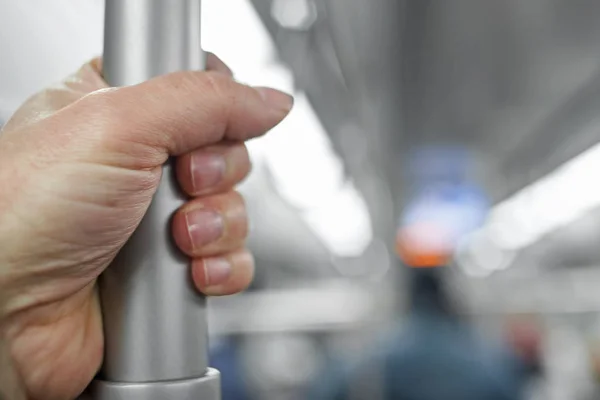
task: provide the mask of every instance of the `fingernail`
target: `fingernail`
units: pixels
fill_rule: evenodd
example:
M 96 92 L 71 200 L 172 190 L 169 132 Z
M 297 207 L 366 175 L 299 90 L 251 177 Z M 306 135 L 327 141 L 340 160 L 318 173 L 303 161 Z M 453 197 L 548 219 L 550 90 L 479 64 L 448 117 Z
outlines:
M 269 88 L 259 87 L 254 89 L 256 89 L 265 103 L 271 108 L 279 112 L 288 113 L 292 109 L 294 101 L 293 97 L 283 92 Z
M 204 210 L 194 210 L 189 212 L 185 215 L 188 232 L 192 245 L 194 249 L 203 247 L 218 240 L 223 234 L 224 228 L 224 224 L 222 216 L 215 212 Z
M 203 263 L 204 265 L 204 276 L 207 287 L 216 286 L 225 283 L 231 275 L 232 267 L 231 263 L 227 259 L 223 258 L 211 258 L 209 259 L 205 259 Z
M 211 188 L 219 184 L 222 180 L 225 174 L 226 168 L 226 161 L 221 154 L 201 152 L 193 154 L 191 158 L 191 172 L 193 188 L 195 193 Z

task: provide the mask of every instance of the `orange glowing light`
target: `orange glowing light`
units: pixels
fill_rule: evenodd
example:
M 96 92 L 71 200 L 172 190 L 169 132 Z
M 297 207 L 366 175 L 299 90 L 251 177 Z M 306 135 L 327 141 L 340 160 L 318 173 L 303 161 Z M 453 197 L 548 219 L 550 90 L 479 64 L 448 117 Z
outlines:
M 446 265 L 450 261 L 452 254 L 452 248 L 451 235 L 436 225 L 424 224 L 420 224 L 402 228 L 398 231 L 396 239 L 396 252 L 406 265 L 415 268 L 426 268 L 437 267 Z

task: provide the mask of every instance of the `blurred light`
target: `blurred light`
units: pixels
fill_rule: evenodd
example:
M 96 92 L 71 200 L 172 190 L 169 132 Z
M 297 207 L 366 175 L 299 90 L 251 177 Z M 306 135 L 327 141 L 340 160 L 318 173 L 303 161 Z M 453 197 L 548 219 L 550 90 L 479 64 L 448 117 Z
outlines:
M 256 67 L 257 60 L 262 61 L 270 56 L 275 50 L 271 42 L 268 31 L 264 28 L 256 11 L 249 0 L 230 0 L 226 2 L 219 0 L 204 0 L 202 6 L 202 47 L 208 51 L 219 51 L 219 56 L 225 58 L 228 63 L 235 63 L 235 59 L 245 59 Z M 229 31 L 232 26 L 238 27 L 240 31 Z M 237 12 L 230 12 L 234 7 Z
M 413 267 L 430 267 L 443 266 L 447 264 L 453 251 L 454 245 L 454 239 L 449 229 L 443 225 L 430 221 L 425 221 L 400 228 L 397 235 L 396 246 L 398 254 L 407 265 Z
M 343 166 L 342 162 L 335 153 L 327 135 L 308 99 L 303 93 L 296 95 L 295 107 L 290 114 L 269 136 L 265 138 L 266 148 L 265 156 L 282 195 L 295 206 L 301 209 L 311 209 L 329 201 L 340 192 L 345 182 Z
M 357 277 L 374 279 L 378 279 L 386 275 L 390 268 L 392 263 L 391 254 L 386 242 L 378 239 L 372 241 L 364 253 L 357 257 L 349 257 L 341 259 L 335 259 L 332 261 L 335 267 L 341 275 L 348 277 Z
M 343 163 L 334 150 L 327 134 L 305 93 L 296 93 L 296 100 L 294 108 L 288 117 L 265 137 L 250 142 L 249 147 L 253 161 L 266 163 L 273 176 L 277 189 L 285 200 L 299 209 L 307 223 L 321 239 L 331 252 L 340 257 L 351 257 L 361 253 L 368 247 L 373 235 L 369 211 L 362 196 L 345 176 Z M 277 62 L 277 50 L 269 34 L 249 0 L 206 0 L 203 4 L 203 47 L 218 54 L 230 65 L 237 79 L 255 85 L 265 85 L 289 92 L 294 92 L 293 76 L 289 69 Z M 274 2 L 273 9 L 282 24 L 298 24 L 311 18 L 316 18 L 315 3 L 298 0 L 287 0 L 282 2 Z
M 471 163 L 470 151 L 464 148 L 440 146 L 428 146 L 416 150 L 410 159 L 408 167 L 415 193 L 403 211 L 398 228 L 396 245 L 398 253 L 406 265 L 414 267 L 432 267 L 448 265 L 460 242 L 469 234 L 482 226 L 488 211 L 488 202 L 484 193 L 478 186 L 470 181 L 466 173 Z
M 288 386 L 299 386 L 305 384 L 312 379 L 319 367 L 319 363 L 321 362 L 320 355 L 314 343 L 307 336 L 287 334 L 288 335 L 281 335 L 271 336 L 262 341 L 262 346 L 259 346 L 260 351 L 254 360 L 254 368 L 258 367 L 261 371 L 261 379 L 268 378 L 272 384 Z
M 352 283 L 344 278 L 327 281 L 322 280 L 307 287 L 288 287 L 284 289 L 263 291 L 224 298 L 210 299 L 209 326 L 212 335 L 224 335 L 242 333 L 310 332 L 319 332 L 337 330 L 344 331 L 352 327 L 371 323 L 377 306 L 375 294 L 362 283 Z
M 270 169 L 277 188 L 285 200 L 299 209 L 307 223 L 334 255 L 341 257 L 354 257 L 362 254 L 369 245 L 373 237 L 370 214 L 364 199 L 351 182 L 346 178 L 342 161 L 335 152 L 329 138 L 308 99 L 303 93 L 297 93 L 294 109 L 288 117 L 263 140 L 262 156 Z
M 298 30 L 306 30 L 310 29 L 317 19 L 317 9 L 315 3 L 311 0 L 273 0 L 271 12 L 272 17 L 284 28 Z
M 321 238 L 332 253 L 342 257 L 355 257 L 363 254 L 371 242 L 373 237 L 370 215 L 366 203 L 350 182 L 327 201 L 314 208 L 303 213 L 308 224 Z
M 345 159 L 350 161 L 353 165 L 358 167 L 368 163 L 369 145 L 368 138 L 363 129 L 356 125 L 352 124 L 348 124 L 341 127 L 338 134 L 339 136 L 345 139 L 339 143 L 341 155 L 342 153 Z
M 498 247 L 494 241 L 492 241 L 485 230 L 478 230 L 464 239 L 459 245 L 456 254 L 456 262 L 467 275 L 478 277 L 485 277 L 490 275 L 494 272 L 504 270 L 512 264 L 515 256 L 514 252 L 509 250 Z
M 597 183 L 597 172 L 600 168 L 600 145 L 596 145 L 564 165 L 551 174 L 545 177 L 519 192 L 511 198 L 496 206 L 491 213 L 486 224 L 486 228 L 493 241 L 501 248 L 516 250 L 532 245 L 546 235 L 559 228 L 571 223 L 600 205 L 600 187 Z

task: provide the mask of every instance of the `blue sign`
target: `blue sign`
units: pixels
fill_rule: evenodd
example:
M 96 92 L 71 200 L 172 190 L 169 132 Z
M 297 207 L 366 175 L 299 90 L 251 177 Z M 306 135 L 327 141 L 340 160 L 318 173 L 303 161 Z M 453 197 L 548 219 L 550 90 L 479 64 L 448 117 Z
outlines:
M 415 158 L 410 162 L 410 174 L 413 181 L 411 185 L 414 191 L 401 217 L 400 224 L 400 229 L 411 229 L 411 227 L 428 226 L 427 235 L 435 235 L 436 230 L 454 245 L 462 238 L 482 225 L 489 209 L 489 203 L 483 191 L 474 183 L 469 181 L 469 169 L 472 165 L 469 153 L 466 149 L 454 148 L 425 148 L 415 152 Z M 422 240 L 430 240 L 433 238 L 425 238 Z

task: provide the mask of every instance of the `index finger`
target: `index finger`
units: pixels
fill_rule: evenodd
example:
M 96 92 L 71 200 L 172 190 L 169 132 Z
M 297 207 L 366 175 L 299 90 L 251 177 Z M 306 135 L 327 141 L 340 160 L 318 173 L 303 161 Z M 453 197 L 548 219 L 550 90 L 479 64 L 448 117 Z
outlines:
M 231 69 L 227 65 L 226 63 L 213 53 L 207 53 L 207 63 L 206 67 L 208 71 L 212 71 L 219 72 L 229 77 L 233 77 L 233 73 Z

